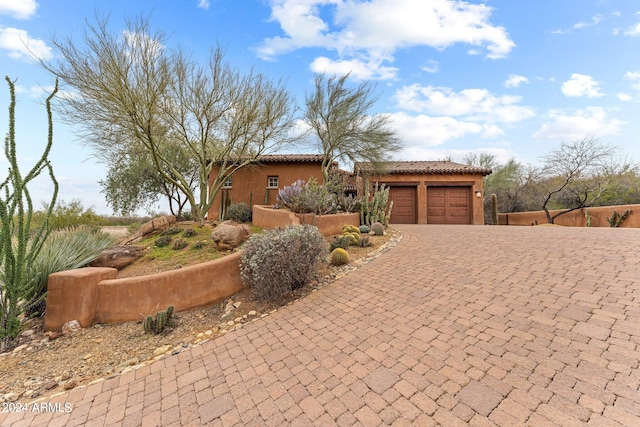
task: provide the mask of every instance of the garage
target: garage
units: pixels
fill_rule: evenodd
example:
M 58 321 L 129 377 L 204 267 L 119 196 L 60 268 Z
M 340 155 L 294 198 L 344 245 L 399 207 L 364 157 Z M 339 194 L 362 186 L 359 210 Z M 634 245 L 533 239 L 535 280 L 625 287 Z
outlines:
M 389 222 L 393 224 L 416 224 L 416 187 L 406 186 L 391 186 L 389 189 L 389 201 L 393 201 L 393 205 Z
M 470 187 L 456 187 L 458 186 L 438 187 L 435 186 L 427 188 L 427 223 L 432 224 L 471 224 L 471 195 L 471 191 Z

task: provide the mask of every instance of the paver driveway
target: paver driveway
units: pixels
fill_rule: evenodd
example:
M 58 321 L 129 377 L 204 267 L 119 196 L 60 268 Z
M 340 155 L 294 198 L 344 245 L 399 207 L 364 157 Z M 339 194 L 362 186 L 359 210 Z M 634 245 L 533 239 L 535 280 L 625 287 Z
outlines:
M 590 228 L 447 226 L 398 226 L 405 236 L 396 248 L 307 298 L 211 342 L 130 373 L 54 398 L 52 402 L 71 403 L 73 412 L 0 415 L 2 425 L 222 425 L 446 425 L 640 425 L 640 230 Z

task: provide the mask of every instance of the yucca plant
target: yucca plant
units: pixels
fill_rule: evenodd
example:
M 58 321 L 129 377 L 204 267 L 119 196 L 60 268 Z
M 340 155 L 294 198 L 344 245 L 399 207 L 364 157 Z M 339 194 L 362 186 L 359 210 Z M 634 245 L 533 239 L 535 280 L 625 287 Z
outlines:
M 115 239 L 106 233 L 98 232 L 88 226 L 82 226 L 75 228 L 58 230 L 51 233 L 43 245 L 38 255 L 33 262 L 30 273 L 34 283 L 28 290 L 25 296 L 27 303 L 26 310 L 27 314 L 32 316 L 42 315 L 44 308 L 44 298 L 46 297 L 48 277 L 51 273 L 83 267 L 97 258 L 102 251 L 115 243 Z

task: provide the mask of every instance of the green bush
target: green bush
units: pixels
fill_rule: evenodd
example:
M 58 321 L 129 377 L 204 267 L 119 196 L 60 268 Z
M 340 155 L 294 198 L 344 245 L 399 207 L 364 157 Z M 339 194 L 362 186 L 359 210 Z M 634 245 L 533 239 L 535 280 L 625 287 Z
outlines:
M 160 236 L 169 236 L 181 233 L 183 230 L 182 228 L 176 227 L 170 227 L 160 232 Z
M 348 236 L 340 235 L 341 236 L 336 236 L 334 240 L 330 245 L 330 246 L 329 250 L 332 251 L 337 248 L 342 248 L 346 250 L 347 250 L 350 244 L 351 240 L 352 239 Z
M 197 233 L 195 229 L 191 228 L 188 228 L 183 232 L 182 237 L 187 238 L 195 236 Z
M 66 229 L 81 226 L 98 227 L 103 225 L 107 222 L 103 217 L 95 213 L 94 208 L 85 208 L 80 199 L 74 199 L 70 202 L 66 202 L 62 200 L 56 203 L 49 219 L 49 224 L 52 229 Z M 36 228 L 45 220 L 46 204 L 41 211 L 34 212 L 33 219 L 32 228 Z
M 158 238 L 154 243 L 155 246 L 160 248 L 168 246 L 172 240 L 173 239 L 169 236 L 167 236 L 165 235 Z
M 284 229 L 269 230 L 261 234 L 252 234 L 243 246 L 244 250 L 240 263 L 241 277 L 244 283 L 253 289 L 257 297 L 264 300 L 275 300 L 281 298 L 289 292 L 308 284 L 312 277 L 316 265 L 327 252 L 327 243 L 322 235 L 314 225 L 302 225 L 298 226 L 288 226 Z
M 229 205 L 226 209 L 226 219 L 241 223 L 251 222 L 252 216 L 252 212 L 250 207 L 244 202 L 238 203 L 233 203 Z
M 89 226 L 82 226 L 71 229 L 58 230 L 51 233 L 32 265 L 30 274 L 34 282 L 25 298 L 29 301 L 26 312 L 30 315 L 41 315 L 44 309 L 44 300 L 47 290 L 48 275 L 56 272 L 83 267 L 98 257 L 101 252 L 115 243 L 115 239 L 106 233 L 96 232 Z
M 188 246 L 188 242 L 181 238 L 179 238 L 174 241 L 173 246 L 172 245 L 173 250 L 179 250 L 183 249 Z

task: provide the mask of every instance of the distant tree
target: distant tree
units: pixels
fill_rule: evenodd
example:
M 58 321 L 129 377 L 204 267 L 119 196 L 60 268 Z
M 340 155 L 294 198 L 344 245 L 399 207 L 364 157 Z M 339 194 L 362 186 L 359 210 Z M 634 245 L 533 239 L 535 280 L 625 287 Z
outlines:
M 171 214 L 178 217 L 182 216 L 188 200 L 178 187 L 165 179 L 156 169 L 150 154 L 145 150 L 135 150 L 131 148 L 109 160 L 106 180 L 99 181 L 108 204 L 116 214 L 125 216 L 133 214 L 140 209 L 145 209 L 148 213 L 152 207 L 161 197 L 168 201 Z M 188 178 L 192 190 L 196 191 L 197 179 L 197 164 L 181 146 L 170 144 L 160 148 L 165 158 L 171 159 L 173 165 L 183 176 Z
M 606 193 L 612 178 L 610 173 L 614 160 L 615 148 L 602 144 L 596 137 L 588 136 L 580 140 L 562 143 L 560 147 L 543 156 L 542 155 L 543 165 L 540 171 L 541 178 L 540 182 L 544 190 L 541 208 L 545 212 L 548 223 L 553 224 L 557 217 L 572 211 L 591 206 Z M 551 208 L 564 206 L 561 211 L 553 215 L 549 214 Z
M 220 48 L 213 50 L 207 65 L 202 67 L 181 50 L 171 50 L 165 46 L 166 38 L 163 32 L 152 33 L 147 19 L 141 18 L 127 22 L 125 31 L 109 32 L 107 17 L 97 17 L 95 25 L 89 25 L 83 36 L 82 43 L 54 38 L 52 44 L 57 51 L 58 62 L 41 62 L 44 67 L 57 76 L 69 88 L 74 90 L 74 95 L 67 97 L 61 105 L 66 119 L 71 123 L 82 125 L 84 140 L 93 150 L 96 157 L 108 164 L 129 149 L 144 150 L 149 156 L 155 170 L 166 183 L 174 187 L 187 198 L 194 219 L 202 222 L 226 178 L 240 169 L 253 163 L 258 155 L 275 151 L 291 139 L 294 122 L 293 101 L 281 82 L 275 83 L 252 71 L 245 75 L 229 67 Z M 188 153 L 197 166 L 196 184 L 194 188 L 191 173 L 185 175 L 161 148 L 167 144 L 176 144 Z M 215 166 L 217 174 L 208 179 Z
M 369 161 L 376 165 L 390 159 L 390 155 L 401 148 L 399 140 L 391 126 L 391 118 L 385 114 L 370 115 L 370 111 L 379 97 L 373 94 L 373 89 L 369 82 L 362 83 L 354 88 L 348 88 L 346 84 L 349 74 L 339 77 L 334 76 L 328 78 L 323 74 L 316 74 L 314 92 L 306 95 L 305 121 L 317 138 L 318 147 L 324 155 L 322 169 L 325 182 L 329 179 L 330 171 L 334 162 L 340 159 L 350 161 Z

